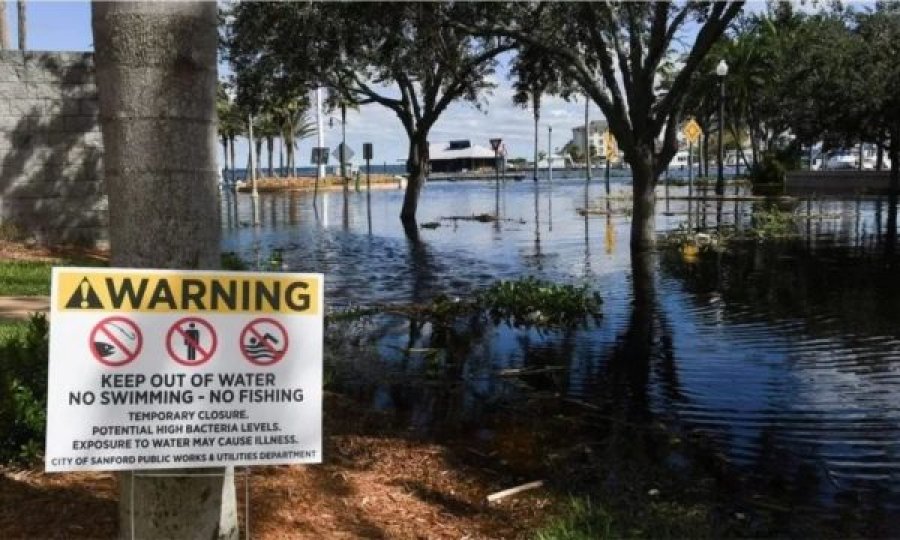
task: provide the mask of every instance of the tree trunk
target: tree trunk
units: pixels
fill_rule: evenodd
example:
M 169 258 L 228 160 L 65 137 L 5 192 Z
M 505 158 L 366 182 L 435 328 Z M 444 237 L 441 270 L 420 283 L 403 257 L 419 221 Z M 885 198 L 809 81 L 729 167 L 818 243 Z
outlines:
M 223 182 L 227 182 L 228 162 L 228 140 L 226 136 L 222 136 L 221 141 L 223 153 L 223 159 L 222 178 Z
M 900 126 L 891 131 L 890 137 L 889 156 L 891 161 L 890 176 L 890 185 L 888 199 L 888 212 L 885 239 L 885 252 L 887 258 L 893 259 L 895 253 L 897 238 L 897 216 L 898 194 L 900 194 Z
M 254 165 L 255 171 L 255 176 L 260 179 L 261 176 L 261 168 L 260 164 L 261 160 L 260 158 L 262 150 L 263 139 L 261 137 L 257 137 L 255 141 L 255 151 L 256 149 Z
M 230 153 L 231 175 L 231 182 L 233 186 L 236 182 L 236 172 L 235 149 L 235 137 L 231 135 L 230 140 Z
M 538 141 L 539 133 L 539 125 L 540 113 L 539 96 L 533 97 L 534 136 L 534 160 L 533 171 L 534 177 L 533 179 L 536 183 L 538 180 L 539 140 Z
M 268 160 L 268 175 L 270 178 L 274 178 L 274 169 L 273 165 L 274 157 L 273 159 L 274 145 L 274 138 L 270 135 L 266 137 Z
M 428 161 L 428 147 L 426 139 L 427 134 L 416 134 L 411 137 L 407 165 L 408 180 L 400 216 L 402 222 L 409 234 L 411 226 L 414 231 L 416 228 L 416 213 L 421 189 L 424 184 L 427 173 Z
M 26 51 L 27 22 L 26 17 L 26 5 L 24 0 L 17 0 L 17 14 L 18 36 L 18 47 L 20 51 Z
M 5 50 L 9 49 L 10 45 L 9 29 L 8 28 L 6 16 L 6 3 L 4 0 L 0 0 L 0 50 Z
M 162 268 L 219 268 L 220 227 L 218 218 L 215 157 L 217 16 L 215 3 L 196 2 L 165 3 L 97 2 L 92 4 L 92 24 L 104 154 L 104 172 L 109 201 L 109 230 L 112 266 Z M 236 538 L 238 530 L 232 468 L 169 471 L 175 473 L 204 473 L 210 476 L 136 477 L 126 471 L 120 475 L 120 538 Z
M 346 172 L 346 158 L 345 154 L 346 150 L 346 105 L 342 102 L 340 106 L 341 114 L 341 120 L 342 140 L 339 154 L 340 164 L 340 172 L 344 185 L 344 191 L 347 192 L 349 187 L 348 178 Z
M 633 208 L 631 234 L 631 246 L 632 252 L 641 251 L 654 248 L 655 242 L 655 189 L 657 178 L 654 169 L 653 149 L 637 147 L 629 157 L 629 161 L 632 171 L 633 193 Z
M 279 137 L 279 176 L 283 177 L 287 176 L 286 172 L 284 168 L 284 141 L 283 137 Z
M 701 154 L 702 152 L 702 163 L 701 163 L 703 171 L 702 176 L 707 179 L 709 175 L 709 158 L 708 154 L 709 144 L 709 138 L 704 129 L 704 133 L 702 137 L 701 147 L 702 147 Z

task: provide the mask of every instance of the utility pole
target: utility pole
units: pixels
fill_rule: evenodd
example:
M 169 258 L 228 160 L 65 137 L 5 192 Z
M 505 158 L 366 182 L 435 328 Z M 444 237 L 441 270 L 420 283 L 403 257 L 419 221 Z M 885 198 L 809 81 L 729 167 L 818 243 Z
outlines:
M 26 34 L 27 30 L 26 21 L 26 7 L 25 0 L 17 0 L 17 16 L 18 38 L 18 47 L 20 51 L 26 51 Z

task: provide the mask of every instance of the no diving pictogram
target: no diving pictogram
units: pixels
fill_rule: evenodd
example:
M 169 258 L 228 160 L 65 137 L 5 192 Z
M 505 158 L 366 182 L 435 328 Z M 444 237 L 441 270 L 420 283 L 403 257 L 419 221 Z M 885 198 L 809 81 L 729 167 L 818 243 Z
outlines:
M 241 352 L 248 361 L 259 366 L 266 366 L 273 365 L 281 360 L 285 355 L 288 349 L 289 341 L 286 329 L 276 320 L 269 318 L 258 318 L 247 324 L 241 332 L 240 341 Z
M 185 317 L 173 324 L 166 335 L 166 348 L 171 358 L 179 364 L 192 367 L 201 365 L 210 360 L 216 351 L 217 343 L 216 332 L 210 323 L 198 317 Z
M 132 320 L 122 317 L 115 316 L 102 319 L 91 330 L 89 338 L 89 348 L 96 360 L 109 367 L 119 367 L 128 364 L 137 358 L 143 345 L 143 338 L 139 327 Z

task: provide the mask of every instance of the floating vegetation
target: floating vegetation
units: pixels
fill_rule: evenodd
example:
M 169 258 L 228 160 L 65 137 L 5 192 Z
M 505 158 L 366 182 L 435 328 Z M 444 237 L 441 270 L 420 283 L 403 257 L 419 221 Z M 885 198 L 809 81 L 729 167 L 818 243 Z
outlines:
M 421 225 L 422 230 L 423 229 L 436 229 L 440 227 L 442 225 L 438 222 L 426 222 Z
M 453 221 L 473 221 L 485 223 L 489 223 L 498 221 L 498 217 L 492 214 L 483 213 L 481 214 L 474 214 L 470 216 L 453 216 L 441 217 L 440 220 Z
M 500 281 L 467 299 L 440 295 L 427 304 L 405 305 L 385 305 L 369 307 L 353 307 L 329 314 L 326 318 L 327 323 L 355 321 L 377 314 L 397 314 L 431 321 L 437 324 L 450 324 L 459 317 L 470 316 L 483 316 L 495 324 L 507 324 L 513 327 L 558 328 L 575 326 L 600 317 L 602 300 L 598 293 L 591 292 L 588 286 L 577 286 L 565 284 L 556 284 L 528 277 L 523 279 L 511 281 Z
M 220 258 L 221 268 L 224 270 L 230 270 L 243 271 L 249 268 L 248 264 L 236 253 L 231 251 L 227 252 L 221 252 Z
M 488 312 L 495 323 L 504 322 L 513 326 L 542 326 L 557 327 L 574 326 L 590 318 L 600 317 L 600 306 L 602 302 L 599 294 L 590 292 L 587 286 L 560 285 L 529 277 L 515 281 L 499 281 L 479 295 L 478 301 L 481 308 Z
M 452 216 L 440 217 L 441 220 L 457 222 L 460 221 L 471 221 L 484 223 L 505 222 L 509 222 L 523 224 L 527 223 L 524 219 L 502 218 L 498 218 L 495 214 L 483 213 L 481 214 L 475 214 L 468 216 Z
M 774 206 L 771 206 L 762 211 L 753 213 L 752 218 L 752 227 L 744 231 L 744 235 L 749 235 L 758 240 L 765 240 L 783 238 L 798 236 L 797 228 L 798 220 L 793 212 L 783 211 Z

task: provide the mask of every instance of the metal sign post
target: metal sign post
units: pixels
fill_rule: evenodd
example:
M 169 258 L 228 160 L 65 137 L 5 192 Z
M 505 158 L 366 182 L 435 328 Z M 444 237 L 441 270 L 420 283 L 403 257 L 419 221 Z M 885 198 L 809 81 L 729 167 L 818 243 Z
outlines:
M 688 184 L 689 191 L 688 196 L 688 207 L 689 229 L 691 225 L 691 209 L 693 198 L 693 146 L 699 139 L 703 132 L 700 126 L 693 117 L 685 125 L 682 132 L 689 143 L 689 150 L 688 163 L 689 167 Z
M 363 143 L 363 156 L 366 162 L 366 176 L 367 198 L 367 210 L 368 232 L 370 236 L 372 232 L 371 203 L 370 169 L 371 158 L 373 160 L 373 143 Z

